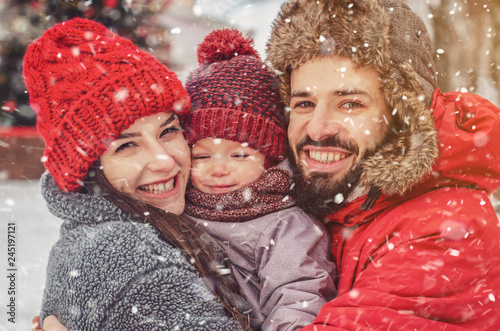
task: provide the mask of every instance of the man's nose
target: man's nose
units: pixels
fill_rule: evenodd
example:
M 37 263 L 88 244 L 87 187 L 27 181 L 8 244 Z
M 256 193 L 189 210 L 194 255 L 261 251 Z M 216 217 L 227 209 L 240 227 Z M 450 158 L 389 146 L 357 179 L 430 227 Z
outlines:
M 328 104 L 318 104 L 312 114 L 312 116 L 307 124 L 307 133 L 312 140 L 316 141 L 320 141 L 325 138 L 331 136 L 337 135 L 342 129 L 342 121 L 341 116 L 332 109 L 331 110 Z

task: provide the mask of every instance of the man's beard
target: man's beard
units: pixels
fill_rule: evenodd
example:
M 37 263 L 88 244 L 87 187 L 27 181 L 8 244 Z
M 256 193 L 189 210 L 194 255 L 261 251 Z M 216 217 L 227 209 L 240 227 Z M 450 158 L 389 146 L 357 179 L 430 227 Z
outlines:
M 359 163 L 364 159 L 375 154 L 381 144 L 375 147 L 375 148 L 365 151 L 359 160 L 344 176 L 339 179 L 334 178 L 335 174 L 324 172 L 314 172 L 307 174 L 305 167 L 300 160 L 297 160 L 289 145 L 288 152 L 293 173 L 293 185 L 292 193 L 298 206 L 306 212 L 318 218 L 331 214 L 343 208 L 346 202 L 352 199 L 353 192 L 358 186 L 362 170 Z M 357 146 L 341 141 L 336 135 L 325 139 L 320 142 L 313 141 L 308 136 L 296 145 L 298 155 L 305 145 L 320 146 L 340 147 L 348 151 L 352 152 L 355 158 L 359 153 Z

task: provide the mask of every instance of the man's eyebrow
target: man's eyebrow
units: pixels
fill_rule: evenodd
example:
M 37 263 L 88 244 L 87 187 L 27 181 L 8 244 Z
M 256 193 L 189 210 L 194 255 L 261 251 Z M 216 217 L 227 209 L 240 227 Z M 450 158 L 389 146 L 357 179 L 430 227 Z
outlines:
M 330 93 L 340 96 L 351 95 L 363 95 L 369 97 L 371 97 L 369 93 L 366 91 L 361 89 L 353 88 L 349 88 L 347 89 L 337 90 Z
M 336 96 L 355 95 L 363 95 L 369 97 L 371 97 L 369 93 L 366 91 L 361 89 L 353 88 L 350 88 L 346 89 L 341 89 L 328 92 L 330 93 L 328 94 Z M 291 97 L 305 98 L 314 96 L 313 95 L 313 94 L 308 91 L 299 91 L 301 90 L 292 92 Z
M 293 91 L 291 94 L 292 99 L 294 97 L 304 98 L 306 97 L 310 97 L 313 95 L 310 92 L 306 91 Z
M 131 133 L 120 133 L 120 134 L 117 139 L 124 139 L 137 137 L 141 136 L 141 132 L 135 132 Z M 163 128 L 167 126 L 177 118 L 175 115 L 172 115 L 160 125 L 160 128 Z

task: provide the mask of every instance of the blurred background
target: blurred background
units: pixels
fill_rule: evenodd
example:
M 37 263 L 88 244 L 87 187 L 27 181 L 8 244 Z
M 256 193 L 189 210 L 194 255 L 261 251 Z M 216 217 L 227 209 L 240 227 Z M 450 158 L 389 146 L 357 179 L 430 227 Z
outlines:
M 43 143 L 35 129 L 36 115 L 28 104 L 28 97 L 22 78 L 22 61 L 27 45 L 54 24 L 77 16 L 92 19 L 102 23 L 117 33 L 128 38 L 164 63 L 184 81 L 190 71 L 197 66 L 196 47 L 209 32 L 216 28 L 234 27 L 253 37 L 261 57 L 265 59 L 265 44 L 270 30 L 270 26 L 283 0 L 43 0 L 0 0 L 0 227 L 0 267 L 6 271 L 6 249 L 7 223 L 16 222 L 18 274 L 17 284 L 17 319 L 15 325 L 8 322 L 4 309 L 0 309 L 0 330 L 30 330 L 31 318 L 38 313 L 45 279 L 45 265 L 51 245 L 57 240 L 60 222 L 48 212 L 39 191 L 38 180 L 43 171 L 42 163 Z M 415 10 L 425 22 L 433 39 L 439 85 L 442 91 L 460 90 L 476 93 L 488 99 L 496 105 L 500 104 L 500 0 L 406 0 L 407 4 Z M 7 286 L 5 276 L 0 275 L 0 307 L 4 307 Z M 491 199 L 500 214 L 500 191 Z

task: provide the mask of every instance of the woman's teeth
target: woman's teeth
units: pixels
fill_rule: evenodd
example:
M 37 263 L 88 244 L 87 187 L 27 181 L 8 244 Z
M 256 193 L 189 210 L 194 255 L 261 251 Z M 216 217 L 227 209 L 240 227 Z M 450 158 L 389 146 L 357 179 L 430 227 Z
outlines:
M 173 189 L 174 187 L 174 178 L 172 178 L 172 179 L 165 183 L 161 183 L 150 185 L 143 185 L 139 187 L 139 189 L 150 193 L 156 194 L 160 194 L 165 193 Z
M 309 157 L 314 160 L 323 163 L 330 163 L 338 161 L 345 158 L 346 154 L 342 153 L 328 152 L 322 152 L 309 150 Z

